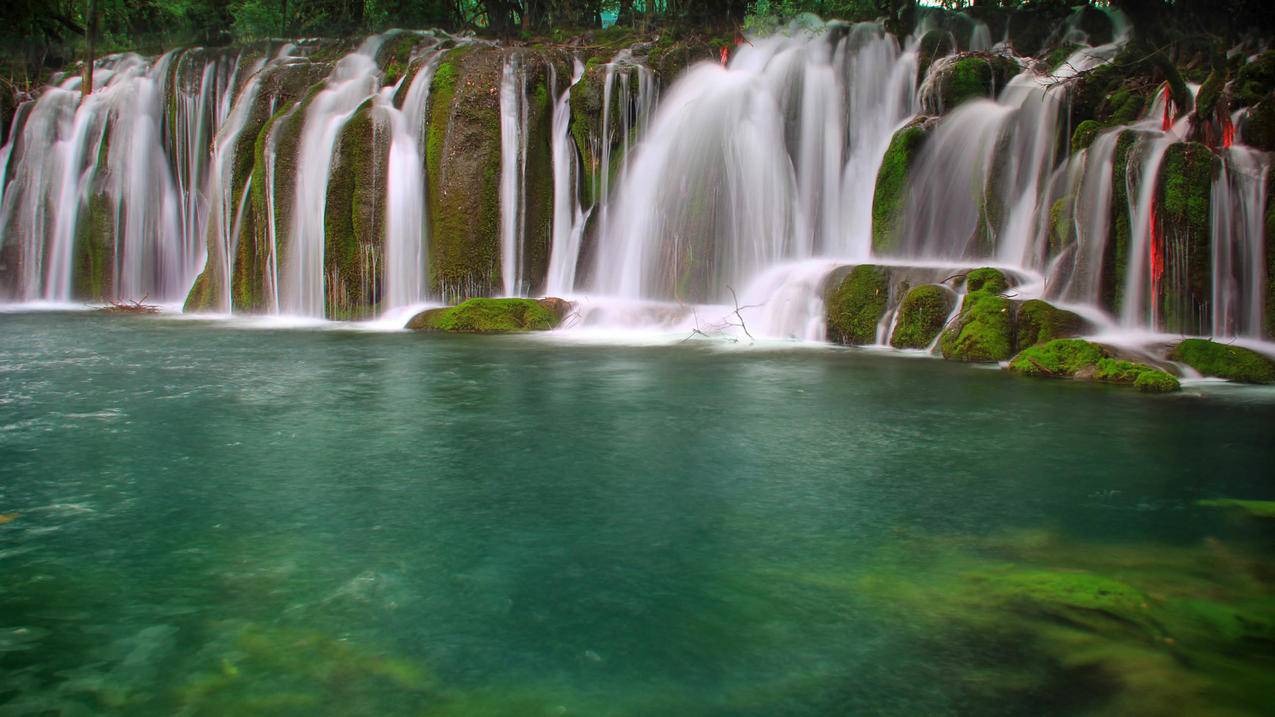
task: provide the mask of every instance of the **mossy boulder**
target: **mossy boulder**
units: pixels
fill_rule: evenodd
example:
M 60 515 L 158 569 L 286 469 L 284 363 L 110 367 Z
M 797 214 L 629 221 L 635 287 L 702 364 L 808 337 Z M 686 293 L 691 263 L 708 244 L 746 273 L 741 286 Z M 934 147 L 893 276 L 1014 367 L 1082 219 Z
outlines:
M 90 194 L 78 217 L 73 256 L 73 278 L 72 293 L 76 299 L 93 302 L 102 302 L 114 299 L 115 223 L 113 204 L 105 193 L 100 191 Z
M 1023 350 L 1009 362 L 1008 369 L 1012 372 L 1026 376 L 1054 378 L 1067 378 L 1135 386 L 1139 391 L 1150 393 L 1164 393 L 1180 390 L 1180 384 L 1176 378 L 1157 368 L 1116 358 L 1105 347 L 1080 339 L 1058 339 Z
M 849 345 L 867 345 L 875 342 L 877 326 L 887 307 L 889 296 L 889 282 L 885 268 L 873 265 L 860 265 L 855 267 L 839 282 L 826 298 L 826 318 L 829 338 L 838 343 Z
M 1023 302 L 1018 306 L 1015 321 L 1015 347 L 1020 350 L 1056 339 L 1073 337 L 1084 333 L 1089 324 L 1076 313 L 1058 308 L 1042 300 L 1034 299 Z
M 999 294 L 1008 288 L 1008 281 L 1003 272 L 993 268 L 981 268 L 969 272 L 966 277 L 966 292 L 959 315 L 943 333 L 940 342 L 943 358 L 971 362 L 992 362 L 1005 360 L 1013 355 L 1015 337 L 1014 332 L 1014 307 L 1012 302 Z
M 923 123 L 914 123 L 895 132 L 883 157 L 876 180 L 872 208 L 872 245 L 874 253 L 887 254 L 898 250 L 901 238 L 902 224 L 907 204 L 909 173 L 925 142 L 928 133 Z
M 500 286 L 500 205 L 499 192 L 501 165 L 500 88 L 505 52 L 497 47 L 470 45 L 449 51 L 438 66 L 431 84 L 426 152 L 430 238 L 430 286 L 437 295 L 455 297 L 490 294 Z
M 1071 152 L 1077 153 L 1089 147 L 1101 131 L 1104 125 L 1092 119 L 1086 119 L 1076 126 L 1071 139 Z
M 1212 257 L 1210 211 L 1212 179 L 1218 168 L 1218 159 L 1205 145 L 1197 143 L 1176 143 L 1166 151 L 1159 180 L 1159 217 L 1161 230 L 1152 249 L 1153 297 L 1159 318 L 1159 329 L 1197 335 L 1205 332 L 1211 324 L 1211 261 Z
M 1275 89 L 1275 50 L 1268 50 L 1241 67 L 1231 88 L 1233 107 L 1243 107 L 1255 105 Z
M 1222 378 L 1243 383 L 1262 384 L 1275 384 L 1275 361 L 1257 352 L 1242 347 L 1223 344 L 1204 339 L 1187 339 L 1178 344 L 1170 354 L 1170 359 L 1187 365 L 1204 375 Z
M 558 327 L 571 306 L 560 299 L 550 298 L 538 300 L 517 298 L 474 298 L 452 307 L 425 310 L 408 321 L 406 328 L 421 331 L 440 331 L 458 333 L 507 333 L 549 330 Z
M 1100 301 L 1102 306 L 1112 313 L 1118 315 L 1124 300 L 1124 289 L 1132 237 L 1132 223 L 1128 207 L 1128 170 L 1130 154 L 1138 140 L 1138 132 L 1125 130 L 1117 138 L 1113 158 L 1110 212 L 1110 234 L 1104 250 L 1100 287 Z
M 940 102 L 939 112 L 950 111 L 966 101 L 978 98 L 994 98 L 1021 69 L 1015 61 L 1004 56 L 987 53 L 974 53 L 962 57 L 942 70 L 943 74 L 939 79 L 938 97 Z
M 1251 107 L 1240 124 L 1240 138 L 1244 144 L 1269 152 L 1275 152 L 1275 92 L 1271 92 L 1266 98 Z
M 931 65 L 935 59 L 949 55 L 955 51 L 952 34 L 946 31 L 938 29 L 933 29 L 926 32 L 922 37 L 917 49 L 918 84 L 923 80 Z
M 951 291 L 941 285 L 927 284 L 910 289 L 898 308 L 898 315 L 890 341 L 891 346 L 902 349 L 923 349 L 929 346 L 940 333 L 955 303 L 955 296 Z

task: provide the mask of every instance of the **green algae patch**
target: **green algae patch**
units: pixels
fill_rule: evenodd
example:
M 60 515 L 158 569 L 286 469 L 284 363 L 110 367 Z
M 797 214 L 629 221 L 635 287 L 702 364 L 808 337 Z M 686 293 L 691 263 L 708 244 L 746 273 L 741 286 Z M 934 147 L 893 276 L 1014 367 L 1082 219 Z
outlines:
M 1254 518 L 1275 520 L 1275 501 L 1231 499 L 1210 499 L 1196 501 L 1196 505 L 1202 507 L 1235 511 Z
M 907 201 L 909 172 L 925 141 L 927 133 L 923 126 L 914 124 L 899 130 L 895 133 L 883 157 L 876 180 L 872 205 L 872 236 L 873 252 L 886 253 L 897 250 Z
M 1202 374 L 1244 383 L 1261 384 L 1275 383 L 1275 362 L 1259 353 L 1242 347 L 1223 344 L 1204 339 L 1187 339 L 1178 344 L 1170 354 L 1170 359 L 1186 364 Z
M 1015 330 L 1016 332 L 1015 345 L 1020 350 L 1057 339 L 1077 336 L 1085 330 L 1087 324 L 1078 314 L 1055 307 L 1044 300 L 1033 299 L 1022 303 L 1018 308 Z
M 562 322 L 565 302 L 555 299 L 491 298 L 473 298 L 453 307 L 427 310 L 413 317 L 407 324 L 408 329 L 423 331 L 439 331 L 459 333 L 507 333 L 551 330 Z
M 1113 357 L 1105 348 L 1082 339 L 1057 339 L 1022 351 L 1009 362 L 1008 368 L 1011 372 L 1026 376 L 1052 378 L 1069 378 L 1115 384 L 1130 385 L 1144 393 L 1166 393 L 1180 390 L 1180 383 L 1176 378 L 1158 368 Z
M 884 269 L 874 265 L 861 265 L 853 268 L 830 294 L 827 300 L 826 317 L 829 337 L 839 343 L 849 345 L 867 345 L 875 342 L 877 325 L 886 310 L 889 294 L 888 278 Z
M 1209 148 L 1201 144 L 1188 142 L 1171 145 L 1165 153 L 1159 188 L 1164 274 L 1152 299 L 1159 307 L 1160 329 L 1196 335 L 1206 332 L 1211 322 L 1212 258 L 1210 213 L 1212 179 L 1220 162 Z
M 1103 129 L 1103 125 L 1092 119 L 1087 119 L 1078 124 L 1071 138 L 1071 149 L 1072 153 L 1077 153 L 1089 147 L 1101 131 Z
M 929 284 L 913 288 L 907 293 L 899 307 L 897 320 L 890 341 L 892 347 L 904 349 L 922 349 L 928 347 L 942 330 L 943 326 L 955 303 L 955 299 L 950 291 L 939 285 Z
M 967 293 L 983 292 L 1000 293 L 1006 291 L 1009 287 L 1008 280 L 1002 271 L 994 268 L 986 267 L 970 271 L 965 277 Z

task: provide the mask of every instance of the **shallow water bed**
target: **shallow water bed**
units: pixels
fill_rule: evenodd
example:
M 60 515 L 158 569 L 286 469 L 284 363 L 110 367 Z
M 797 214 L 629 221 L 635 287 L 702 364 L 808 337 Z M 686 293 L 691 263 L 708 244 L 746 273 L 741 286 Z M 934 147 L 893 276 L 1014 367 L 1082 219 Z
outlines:
M 1274 499 L 1275 390 L 1199 384 L 1174 397 L 1150 397 L 1113 387 L 1020 379 L 999 372 L 867 351 L 581 344 L 546 339 L 257 328 L 167 318 L 0 314 L 0 515 L 0 685 L 0 713 L 583 715 L 767 715 L 1206 711 L 1238 714 L 1271 712 L 1275 666 L 1275 521 L 1239 504 L 1196 501 Z

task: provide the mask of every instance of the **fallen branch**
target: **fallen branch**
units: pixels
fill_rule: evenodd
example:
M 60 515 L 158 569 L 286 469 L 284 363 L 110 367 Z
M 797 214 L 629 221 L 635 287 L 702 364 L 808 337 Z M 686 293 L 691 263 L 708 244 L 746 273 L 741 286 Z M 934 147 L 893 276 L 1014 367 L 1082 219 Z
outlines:
M 158 306 L 148 304 L 144 303 L 148 297 L 146 294 L 140 301 L 123 301 L 113 300 L 106 306 L 98 310 L 102 313 L 119 314 L 152 314 L 159 313 L 160 310 Z

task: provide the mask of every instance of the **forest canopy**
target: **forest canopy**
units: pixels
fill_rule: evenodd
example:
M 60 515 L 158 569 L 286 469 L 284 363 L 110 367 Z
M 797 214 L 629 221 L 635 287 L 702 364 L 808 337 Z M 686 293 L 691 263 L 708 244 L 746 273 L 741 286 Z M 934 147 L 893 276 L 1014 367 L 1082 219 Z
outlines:
M 64 66 L 78 56 L 91 26 L 99 53 L 126 50 L 151 51 L 186 44 L 215 45 L 277 37 L 344 36 L 371 33 L 393 27 L 436 28 L 504 37 L 564 36 L 610 25 L 645 30 L 708 31 L 738 30 L 759 20 L 782 21 L 804 13 L 853 21 L 883 19 L 893 31 L 908 32 L 926 7 L 962 11 L 986 21 L 995 31 L 997 18 L 1013 12 L 1035 13 L 1044 24 L 1084 3 L 1073 0 L 6 0 L 0 10 L 0 43 L 12 78 L 20 65 L 24 72 Z M 1117 7 L 1130 17 L 1136 27 L 1170 26 L 1211 33 L 1220 39 L 1236 37 L 1248 31 L 1269 33 L 1275 12 L 1269 0 L 1089 0 L 1091 5 Z

